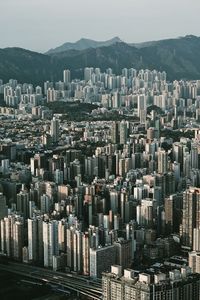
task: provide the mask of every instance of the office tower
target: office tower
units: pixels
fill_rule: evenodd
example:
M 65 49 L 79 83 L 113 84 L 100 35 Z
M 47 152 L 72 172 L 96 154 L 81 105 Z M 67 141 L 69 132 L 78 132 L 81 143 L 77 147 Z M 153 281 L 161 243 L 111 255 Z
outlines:
M 111 265 L 112 265 L 115 263 L 116 259 L 116 249 L 114 245 L 109 246 L 96 249 L 90 249 L 90 277 L 94 279 L 97 278 L 101 278 L 103 272 L 110 270 Z
M 71 74 L 70 70 L 64 70 L 63 73 L 63 81 L 66 87 L 71 81 Z
M 200 252 L 194 251 L 190 252 L 189 251 L 189 256 L 188 263 L 189 261 L 189 266 L 191 269 L 193 273 L 199 273 L 200 275 Z
M 200 189 L 190 187 L 192 188 L 187 189 L 183 194 L 183 211 L 182 224 L 180 232 L 181 237 L 183 245 L 188 247 L 192 249 L 194 238 L 194 228 L 200 229 Z
M 51 127 L 50 131 L 52 138 L 53 143 L 57 143 L 59 140 L 59 120 L 57 120 L 54 116 L 53 119 L 51 121 Z
M 6 203 L 6 197 L 2 194 L 4 193 L 0 193 L 0 220 L 7 216 L 8 210 Z
M 54 255 L 58 256 L 59 255 L 58 238 L 58 222 L 59 221 L 53 220 L 49 222 L 43 222 L 43 236 L 44 254 L 44 266 L 47 267 L 52 267 L 53 265 L 53 257 Z
M 163 174 L 167 172 L 167 167 L 168 159 L 167 152 L 166 154 L 165 150 L 163 150 L 159 149 L 158 152 L 158 173 L 159 173 Z

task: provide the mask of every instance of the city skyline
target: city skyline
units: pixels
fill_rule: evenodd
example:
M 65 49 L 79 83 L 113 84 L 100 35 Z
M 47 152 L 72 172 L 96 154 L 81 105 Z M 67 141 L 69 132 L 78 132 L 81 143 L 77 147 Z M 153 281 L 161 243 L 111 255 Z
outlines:
M 0 26 L 1 41 L 0 48 L 11 47 L 16 46 L 36 51 L 43 52 L 67 42 L 74 42 L 84 37 L 96 40 L 107 40 L 115 36 L 119 36 L 123 41 L 135 43 L 169 38 L 173 38 L 190 34 L 199 36 L 198 23 L 198 11 L 200 7 L 199 1 L 194 0 L 192 5 L 187 1 L 169 1 L 163 4 L 161 9 L 159 0 L 154 0 L 148 1 L 148 9 L 146 9 L 147 1 L 145 0 L 135 2 L 130 0 L 119 2 L 112 0 L 108 4 L 105 0 L 95 3 L 91 0 L 87 0 L 83 3 L 79 1 L 62 0 L 54 1 L 37 1 L 14 0 L 2 1 L 1 8 L 4 13 L 1 17 Z M 7 21 L 12 19 L 12 23 Z
M 0 299 L 32 299 L 139 300 L 200 300 L 200 58 L 200 33 L 198 26 L 200 2 L 193 0 L 192 4 L 185 0 L 169 1 L 149 0 L 112 0 L 108 1 L 76 0 L 0 0 L 1 8 L 0 33 L 0 182 Z
M 182 80 L 168 81 L 167 72 L 157 70 L 125 68 L 116 76 L 111 67 L 104 71 L 94 67 L 85 67 L 83 79 L 71 79 L 71 69 L 63 69 L 63 81 L 44 81 L 42 85 L 35 87 L 31 84 L 11 79 L 7 82 L 0 81 L 0 96 L 3 102 L 0 111 L 0 269 L 19 275 L 27 274 L 29 279 L 54 283 L 56 290 L 60 292 L 60 285 L 69 293 L 81 293 L 93 299 L 114 300 L 129 299 L 160 300 L 167 296 L 175 300 L 190 299 L 199 299 L 200 283 L 200 130 L 200 80 L 190 81 Z

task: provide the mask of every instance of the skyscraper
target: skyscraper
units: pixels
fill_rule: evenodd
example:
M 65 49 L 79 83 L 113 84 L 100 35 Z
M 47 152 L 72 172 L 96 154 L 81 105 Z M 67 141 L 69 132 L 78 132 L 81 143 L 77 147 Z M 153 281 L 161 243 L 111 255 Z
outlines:
M 50 222 L 43 222 L 43 235 L 44 253 L 44 265 L 45 267 L 49 267 L 53 265 L 53 256 L 59 254 L 58 239 L 58 221 L 54 220 Z
M 43 249 L 43 222 L 42 217 L 38 216 L 31 219 L 28 219 L 28 259 L 31 261 L 36 261 L 43 262 L 43 254 L 44 256 Z
M 105 247 L 96 249 L 90 249 L 90 276 L 93 278 L 100 278 L 102 274 L 102 272 L 108 271 L 110 269 L 111 265 L 115 263 L 116 257 L 116 249 L 114 245 L 113 245 Z
M 84 70 L 84 79 L 86 82 L 90 80 L 91 80 L 92 75 L 93 71 L 93 68 L 86 67 Z
M 63 81 L 66 86 L 68 85 L 66 84 L 69 84 L 71 80 L 71 74 L 70 70 L 66 69 L 68 70 L 64 70 L 63 73 Z
M 52 138 L 53 143 L 57 143 L 59 139 L 59 120 L 54 117 L 53 118 L 51 121 L 51 126 L 50 131 Z
M 161 173 L 162 174 L 167 172 L 167 152 L 166 154 L 165 150 L 163 150 L 159 149 L 158 152 L 158 173 Z
M 37 257 L 37 220 L 35 219 L 28 219 L 28 256 L 29 260 L 34 261 L 36 261 Z
M 13 225 L 13 233 L 12 237 L 13 241 L 13 257 L 18 260 L 21 260 L 22 258 L 22 248 L 24 245 L 24 229 L 23 222 L 20 218 L 19 220 L 16 220 Z
M 124 120 L 123 119 L 120 123 L 120 144 L 126 144 L 127 140 L 128 134 L 127 122 Z
M 0 220 L 7 216 L 7 209 L 8 211 L 6 204 L 6 199 L 4 195 L 2 194 L 4 193 L 0 193 Z
M 119 141 L 119 126 L 118 122 L 114 122 L 112 123 L 111 134 L 111 139 L 113 144 L 117 144 Z
M 200 189 L 198 188 L 193 188 L 191 187 L 183 193 L 183 213 L 181 231 L 182 242 L 184 246 L 186 246 L 192 249 L 193 243 L 193 238 L 194 228 L 200 229 Z

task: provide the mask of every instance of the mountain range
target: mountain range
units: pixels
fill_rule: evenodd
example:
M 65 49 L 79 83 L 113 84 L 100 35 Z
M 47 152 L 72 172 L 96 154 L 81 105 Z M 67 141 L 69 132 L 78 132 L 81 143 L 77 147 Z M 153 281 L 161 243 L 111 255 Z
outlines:
M 55 48 L 56 49 L 51 49 L 46 52 L 46 54 L 51 54 L 58 53 L 69 50 L 84 50 L 90 48 L 97 48 L 105 46 L 109 46 L 118 42 L 122 42 L 122 41 L 119 37 L 115 37 L 111 39 L 106 41 L 96 41 L 89 39 L 83 38 L 74 43 L 68 42 L 67 42 L 60 46 Z
M 8 48 L 0 49 L 0 77 L 5 82 L 12 78 L 16 79 L 20 82 L 31 82 L 35 84 L 42 84 L 43 81 L 50 80 L 58 81 L 62 79 L 62 75 L 63 69 L 70 69 L 72 73 L 72 78 L 83 78 L 83 69 L 86 67 L 100 67 L 103 72 L 105 69 L 111 67 L 116 74 L 120 74 L 123 67 L 139 69 L 156 69 L 162 71 L 166 70 L 169 80 L 180 79 L 200 79 L 200 37 L 189 35 L 179 38 L 148 42 L 137 44 L 126 44 L 117 37 L 107 41 L 99 42 L 87 39 L 82 39 L 75 43 L 66 43 L 59 47 L 50 50 L 44 54 L 31 51 L 20 48 Z

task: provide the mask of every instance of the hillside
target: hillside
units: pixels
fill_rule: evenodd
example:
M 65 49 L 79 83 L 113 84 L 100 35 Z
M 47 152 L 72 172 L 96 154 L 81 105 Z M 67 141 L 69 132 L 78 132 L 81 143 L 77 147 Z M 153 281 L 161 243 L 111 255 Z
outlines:
M 19 48 L 10 48 L 0 49 L 0 78 L 6 82 L 9 78 L 14 78 L 21 82 L 31 82 L 35 84 L 42 84 L 43 81 L 50 80 L 62 80 L 62 75 L 63 69 L 67 68 L 71 70 L 72 74 L 72 78 L 82 78 L 84 67 L 99 67 L 103 71 L 108 68 L 111 67 L 116 74 L 120 74 L 123 67 L 131 68 L 132 67 L 138 69 L 143 68 L 156 69 L 161 71 L 166 70 L 169 80 L 180 79 L 200 79 L 200 38 L 195 36 L 190 35 L 182 38 L 163 40 L 156 42 L 150 43 L 145 46 L 140 48 L 132 46 L 122 42 L 118 42 L 112 45 L 95 48 L 91 48 L 83 50 L 70 50 L 46 55 Z
M 4 49 L 0 49 L 0 77 L 5 83 L 11 78 L 16 79 L 20 82 L 32 82 L 36 84 L 48 79 L 54 79 L 54 71 L 55 69 L 53 61 L 51 57 L 41 54 L 20 48 L 6 48 Z
M 115 37 L 111 39 L 106 41 L 96 41 L 89 39 L 83 38 L 74 43 L 67 42 L 62 45 L 50 50 L 46 52 L 46 54 L 50 54 L 59 53 L 64 51 L 73 50 L 83 50 L 91 48 L 97 48 L 105 46 L 109 46 L 122 41 L 117 37 Z

